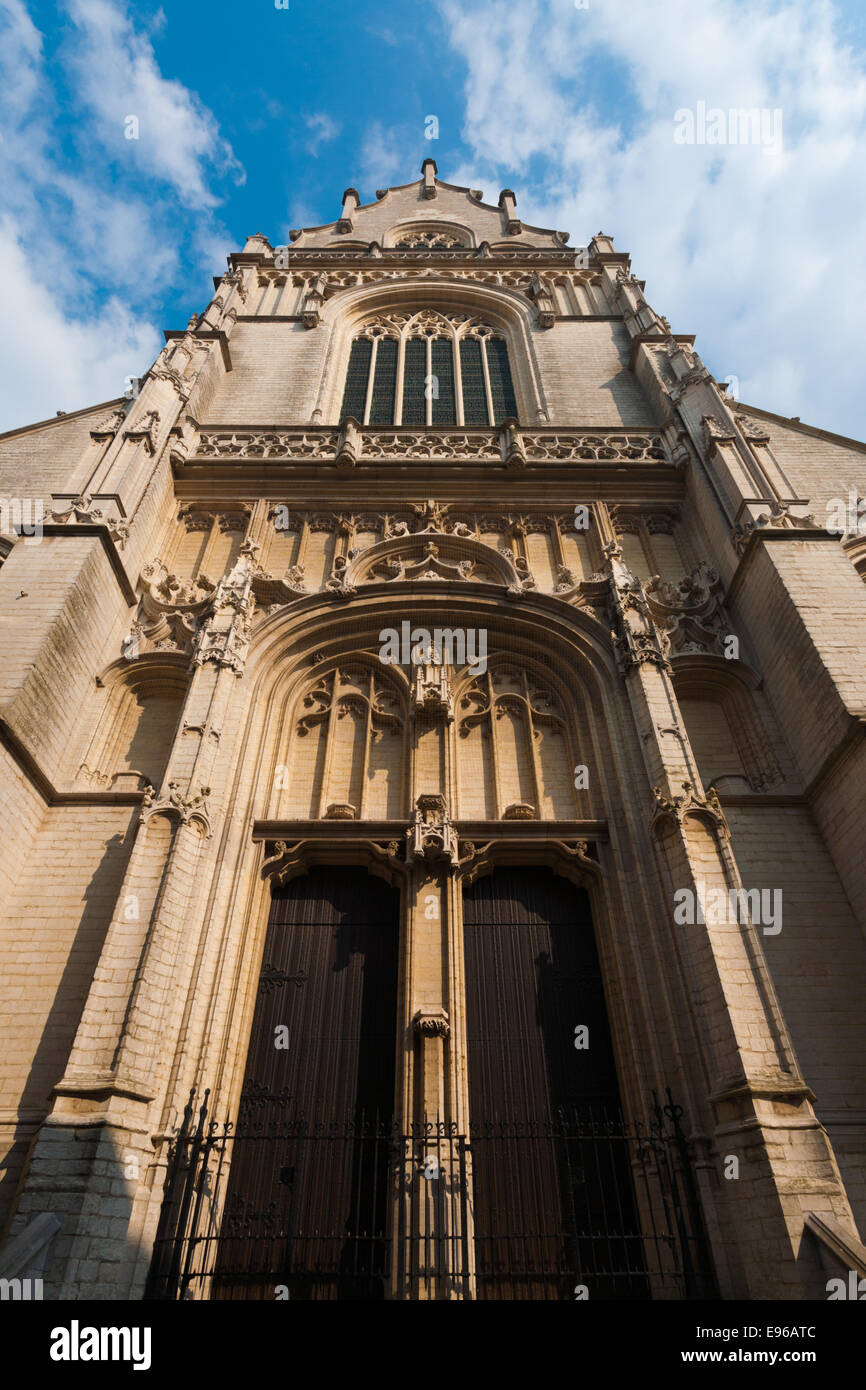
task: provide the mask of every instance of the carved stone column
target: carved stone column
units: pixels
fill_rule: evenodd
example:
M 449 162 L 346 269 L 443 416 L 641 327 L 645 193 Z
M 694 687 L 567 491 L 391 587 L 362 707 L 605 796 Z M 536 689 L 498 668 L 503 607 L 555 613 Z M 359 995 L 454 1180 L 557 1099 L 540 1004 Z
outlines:
M 723 811 L 714 793 L 704 793 L 671 681 L 666 636 L 654 625 L 644 589 L 623 564 L 617 544 L 606 546 L 615 629 L 612 636 L 641 742 L 652 798 L 647 805 L 663 878 L 672 897 L 668 921 L 672 958 L 679 959 L 694 1006 L 719 1156 L 738 1160 L 738 1179 L 726 1182 L 720 1206 L 719 1193 L 704 1191 L 712 1236 L 747 1253 L 744 1296 L 751 1299 L 823 1297 L 824 1277 L 801 1249 L 804 1216 L 809 1210 L 830 1208 L 840 1221 L 853 1223 L 829 1140 L 811 1108 L 814 1097 L 803 1080 L 772 984 L 761 943 L 761 927 L 749 914 Z M 690 921 L 675 918 L 675 907 L 690 901 L 695 907 Z
M 414 1164 L 413 1197 L 408 1218 L 417 1253 L 411 1265 L 416 1273 L 408 1296 L 415 1299 L 458 1298 L 465 1287 L 465 1271 L 462 1267 L 461 1238 L 469 1207 L 465 1164 L 458 1134 L 451 1028 L 449 1010 L 455 942 L 455 870 L 458 860 L 458 837 L 449 817 L 447 801 L 441 793 L 428 793 L 418 796 L 411 824 L 407 830 L 407 859 L 412 869 L 409 890 L 409 967 L 411 982 L 413 1054 L 412 1134 Z
M 64 1297 L 68 1276 L 70 1290 L 81 1285 L 80 1264 L 100 1263 L 100 1282 L 112 1283 L 117 1297 L 140 1297 L 147 1264 L 136 1257 L 139 1244 L 146 1250 L 156 1207 L 149 1185 L 153 1155 L 151 1136 L 164 1128 L 171 1105 L 171 1067 L 179 1049 L 195 958 L 203 926 L 201 909 L 209 876 L 206 865 L 213 846 L 211 785 L 223 788 L 228 749 L 221 746 L 221 732 L 243 667 L 249 633 L 254 565 L 247 545 L 233 570 L 220 583 L 194 641 L 191 682 L 162 787 L 146 789 L 128 865 L 63 1079 L 57 1086 L 53 1106 L 39 1134 L 16 1219 L 19 1228 L 40 1211 L 57 1211 L 64 1224 L 46 1280 L 53 1296 Z M 106 1213 L 105 1229 L 76 1219 L 84 1213 Z M 108 1278 L 104 1266 L 115 1266 Z

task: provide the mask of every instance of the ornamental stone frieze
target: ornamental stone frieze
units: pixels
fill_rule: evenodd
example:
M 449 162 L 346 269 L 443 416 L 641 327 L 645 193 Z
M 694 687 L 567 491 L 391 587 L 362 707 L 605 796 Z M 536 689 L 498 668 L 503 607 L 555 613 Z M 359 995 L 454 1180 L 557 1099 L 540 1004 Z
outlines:
M 328 461 L 348 470 L 362 462 L 459 460 L 498 463 L 515 469 L 534 464 L 620 461 L 649 464 L 670 463 L 660 434 L 653 430 L 630 429 L 617 431 L 586 429 L 564 431 L 556 429 L 521 428 L 515 420 L 507 420 L 498 429 L 453 427 L 440 428 L 363 427 L 352 418 L 340 428 L 313 426 L 255 431 L 231 428 L 201 430 L 191 459 L 254 458 L 282 459 L 288 462 Z

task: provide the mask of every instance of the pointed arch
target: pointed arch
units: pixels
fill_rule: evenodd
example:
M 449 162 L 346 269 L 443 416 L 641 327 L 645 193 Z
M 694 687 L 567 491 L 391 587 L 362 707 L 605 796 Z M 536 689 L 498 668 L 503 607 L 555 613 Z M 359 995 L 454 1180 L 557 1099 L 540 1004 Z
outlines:
M 400 404 L 388 423 L 402 419 L 403 377 L 399 365 L 404 361 L 405 325 L 425 314 L 440 314 L 449 324 L 466 325 L 459 340 L 480 343 L 478 329 L 485 329 L 490 339 L 503 343 L 512 386 L 509 397 L 502 347 L 496 349 L 497 360 L 480 365 L 489 418 L 507 418 L 509 410 L 526 423 L 545 423 L 550 419 L 533 342 L 534 308 L 526 296 L 511 288 L 468 280 L 459 283 L 432 274 L 400 283 L 388 279 L 378 284 L 346 287 L 330 297 L 322 308 L 322 325 L 329 333 L 329 343 L 312 420 L 338 423 L 348 412 L 361 423 L 384 424 L 384 420 L 370 416 L 371 395 L 365 393 L 361 410 L 357 387 L 348 410 L 346 387 L 354 344 L 369 341 L 371 357 L 375 345 L 363 331 L 372 320 L 381 325 L 383 340 L 396 343 L 398 364 L 394 377 L 394 401 Z M 469 423 L 455 385 L 455 418 L 451 424 Z M 455 378 L 462 379 L 462 363 L 453 347 Z M 374 363 L 367 368 L 367 384 L 374 383 Z M 454 329 L 452 343 L 459 342 Z M 438 375 L 430 369 L 425 375 Z

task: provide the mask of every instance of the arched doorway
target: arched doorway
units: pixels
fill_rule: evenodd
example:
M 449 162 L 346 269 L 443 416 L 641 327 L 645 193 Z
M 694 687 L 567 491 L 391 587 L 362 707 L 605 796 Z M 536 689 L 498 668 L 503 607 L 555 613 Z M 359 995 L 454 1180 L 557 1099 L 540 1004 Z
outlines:
M 633 1298 L 649 1297 L 630 1171 L 629 1141 L 622 1123 L 617 1081 L 588 894 L 544 868 L 501 868 L 463 890 L 469 1088 L 477 1297 L 492 1299 L 564 1299 L 584 1285 L 590 1298 Z
M 388 1276 L 388 1185 L 395 1075 L 399 892 L 358 868 L 318 867 L 274 890 L 246 1067 L 211 1295 L 215 1298 L 333 1300 L 382 1298 Z

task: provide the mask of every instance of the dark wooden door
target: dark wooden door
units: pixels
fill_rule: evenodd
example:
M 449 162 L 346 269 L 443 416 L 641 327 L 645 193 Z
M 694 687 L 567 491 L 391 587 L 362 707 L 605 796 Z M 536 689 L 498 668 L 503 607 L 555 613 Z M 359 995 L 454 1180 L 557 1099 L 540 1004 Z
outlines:
M 231 1142 L 232 1158 L 213 1297 L 274 1299 L 275 1285 L 285 1285 L 291 1299 L 379 1298 L 384 1294 L 388 1260 L 387 1225 L 395 1072 L 399 894 L 381 881 L 353 868 L 318 868 L 274 892 L 246 1068 L 237 1135 Z
M 646 1297 L 626 1137 L 621 1124 L 617 1079 L 587 892 L 543 869 L 498 870 L 464 891 L 469 1080 L 478 1297 L 492 1299 L 573 1299 L 576 1284 L 586 1284 L 590 1297 Z

